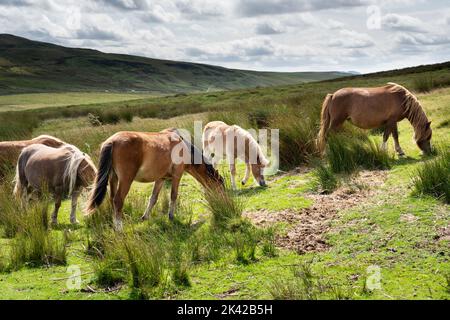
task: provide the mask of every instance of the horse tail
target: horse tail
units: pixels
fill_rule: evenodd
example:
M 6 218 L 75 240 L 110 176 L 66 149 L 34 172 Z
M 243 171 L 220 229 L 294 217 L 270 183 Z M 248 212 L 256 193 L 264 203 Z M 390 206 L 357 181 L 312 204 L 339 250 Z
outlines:
M 27 157 L 22 153 L 19 157 L 16 167 L 16 172 L 14 180 L 15 184 L 13 192 L 13 194 L 17 199 L 21 199 L 24 196 L 26 196 L 27 186 L 27 180 L 25 174 L 25 168 L 27 160 Z
M 328 94 L 325 99 L 322 106 L 321 115 L 321 125 L 317 140 L 317 147 L 318 151 L 322 154 L 325 148 L 327 131 L 328 131 L 330 124 L 330 115 L 329 110 L 333 94 Z
M 88 201 L 88 206 L 86 210 L 86 215 L 92 214 L 101 204 L 106 196 L 109 177 L 111 170 L 112 166 L 112 162 L 113 142 L 108 142 L 102 146 L 100 155 L 99 168 L 96 177 L 95 186 L 92 192 Z

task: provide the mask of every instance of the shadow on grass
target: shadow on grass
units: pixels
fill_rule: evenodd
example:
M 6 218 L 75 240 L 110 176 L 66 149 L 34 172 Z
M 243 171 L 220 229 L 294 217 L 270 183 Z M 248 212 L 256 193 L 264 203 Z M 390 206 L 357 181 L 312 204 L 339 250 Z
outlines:
M 238 196 L 250 197 L 255 195 L 259 193 L 268 189 L 268 188 L 266 185 L 265 187 L 259 186 L 255 186 L 257 187 L 241 189 L 236 191 L 235 191 Z

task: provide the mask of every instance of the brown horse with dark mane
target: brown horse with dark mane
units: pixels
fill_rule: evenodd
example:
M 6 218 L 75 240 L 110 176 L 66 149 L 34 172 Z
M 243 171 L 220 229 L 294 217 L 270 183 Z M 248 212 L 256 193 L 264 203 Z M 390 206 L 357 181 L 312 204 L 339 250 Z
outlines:
M 432 130 L 427 117 L 419 101 L 412 93 L 402 86 L 394 83 L 389 83 L 385 86 L 373 88 L 347 88 L 341 89 L 332 94 L 328 94 L 323 103 L 321 119 L 321 126 L 318 138 L 318 148 L 322 153 L 325 147 L 326 137 L 329 131 L 338 129 L 347 119 L 354 125 L 363 129 L 371 129 L 383 126 L 385 127 L 384 131 L 382 148 L 386 148 L 386 143 L 391 133 L 395 143 L 395 149 L 400 156 L 404 155 L 398 140 L 398 130 L 397 123 L 407 118 L 413 127 L 415 132 L 414 138 L 419 148 L 425 153 L 431 153 L 431 144 Z
M 103 201 L 106 195 L 108 180 L 110 188 L 110 199 L 114 212 L 114 224 L 117 229 L 121 230 L 123 214 L 122 210 L 124 202 L 133 181 L 146 183 L 155 182 L 154 187 L 142 220 L 146 220 L 157 201 L 159 193 L 165 180 L 171 180 L 172 184 L 170 201 L 169 218 L 173 219 L 180 180 L 185 170 L 206 188 L 222 190 L 223 186 L 223 179 L 213 167 L 203 156 L 202 152 L 195 146 L 182 137 L 176 129 L 167 129 L 156 133 L 132 132 L 118 132 L 104 142 L 101 149 L 98 172 L 95 187 L 88 202 L 87 214 L 92 213 Z

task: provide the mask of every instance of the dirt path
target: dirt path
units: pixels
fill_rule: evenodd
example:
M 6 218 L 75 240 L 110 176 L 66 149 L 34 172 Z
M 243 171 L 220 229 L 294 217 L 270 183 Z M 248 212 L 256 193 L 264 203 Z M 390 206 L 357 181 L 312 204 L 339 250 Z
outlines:
M 244 215 L 250 219 L 256 226 L 266 227 L 281 222 L 287 222 L 290 226 L 286 233 L 277 237 L 277 246 L 293 250 L 301 254 L 314 251 L 325 251 L 329 246 L 325 239 L 325 234 L 330 230 L 331 222 L 339 212 L 353 207 L 366 201 L 379 192 L 379 187 L 383 184 L 387 176 L 387 171 L 362 171 L 348 183 L 331 194 L 327 195 L 315 194 L 305 194 L 306 197 L 313 200 L 313 206 L 299 211 L 287 210 L 279 212 L 268 212 L 264 210 L 253 212 L 246 212 Z

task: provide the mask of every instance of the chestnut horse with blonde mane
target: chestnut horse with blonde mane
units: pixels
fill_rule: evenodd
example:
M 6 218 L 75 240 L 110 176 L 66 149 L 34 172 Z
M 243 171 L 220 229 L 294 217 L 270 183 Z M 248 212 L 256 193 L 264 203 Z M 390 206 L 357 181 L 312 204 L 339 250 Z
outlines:
M 414 138 L 419 148 L 425 153 L 431 153 L 431 144 L 432 130 L 427 117 L 419 101 L 412 93 L 402 86 L 394 83 L 389 83 L 385 86 L 373 88 L 347 88 L 341 89 L 332 94 L 328 94 L 323 103 L 321 118 L 321 126 L 318 138 L 318 148 L 321 153 L 325 147 L 327 133 L 331 130 L 336 130 L 347 120 L 357 127 L 364 129 L 371 129 L 385 126 L 384 132 L 382 148 L 385 149 L 388 138 L 392 134 L 395 145 L 395 149 L 400 156 L 405 155 L 398 141 L 398 128 L 397 123 L 407 118 L 414 129 Z
M 155 182 L 147 207 L 141 219 L 147 220 L 152 209 L 156 203 L 161 189 L 165 180 L 172 180 L 170 203 L 169 218 L 173 219 L 180 181 L 185 170 L 206 188 L 219 190 L 223 190 L 223 179 L 215 169 L 207 161 L 200 150 L 181 136 L 176 129 L 167 129 L 157 133 L 135 132 L 118 132 L 104 142 L 101 149 L 98 172 L 95 187 L 88 202 L 87 214 L 92 213 L 103 201 L 106 195 L 108 180 L 110 188 L 110 201 L 114 210 L 114 224 L 117 230 L 122 230 L 123 208 L 124 201 L 133 181 L 145 183 Z

